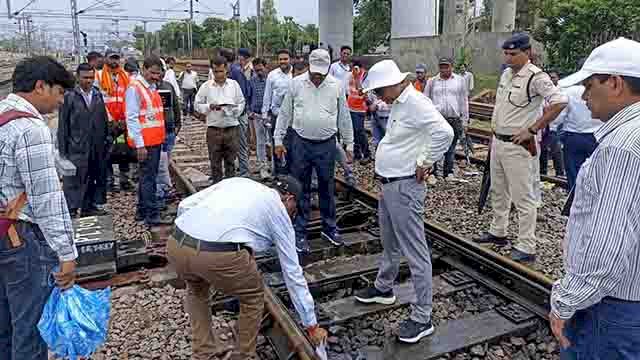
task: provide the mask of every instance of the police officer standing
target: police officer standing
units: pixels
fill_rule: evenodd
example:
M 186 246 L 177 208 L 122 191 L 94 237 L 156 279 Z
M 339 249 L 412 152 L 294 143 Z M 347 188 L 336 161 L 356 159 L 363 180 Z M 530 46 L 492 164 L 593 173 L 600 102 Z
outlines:
M 480 244 L 508 245 L 507 232 L 511 202 L 515 204 L 518 212 L 519 224 L 518 238 L 511 251 L 511 258 L 516 261 L 525 262 L 535 262 L 536 246 L 535 230 L 537 216 L 536 181 L 539 158 L 535 134 L 554 120 L 567 104 L 568 100 L 552 82 L 549 76 L 530 62 L 531 46 L 529 36 L 519 32 L 503 43 L 504 58 L 508 67 L 502 74 L 496 94 L 496 102 L 492 118 L 492 129 L 494 133 L 490 151 L 491 195 L 493 203 L 493 220 L 489 231 L 474 240 Z M 544 99 L 549 105 L 548 110 L 541 115 L 539 110 Z

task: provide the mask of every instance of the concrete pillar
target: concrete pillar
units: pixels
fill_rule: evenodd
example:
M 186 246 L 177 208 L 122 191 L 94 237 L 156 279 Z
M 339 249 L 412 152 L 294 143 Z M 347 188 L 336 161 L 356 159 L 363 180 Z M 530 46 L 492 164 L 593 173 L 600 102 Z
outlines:
M 464 32 L 464 0 L 444 0 L 444 10 L 443 29 L 443 33 L 460 33 Z
M 333 58 L 336 59 L 339 55 L 340 47 L 347 45 L 353 48 L 353 0 L 319 0 L 319 41 L 325 49 L 330 45 L 334 51 Z
M 395 39 L 406 38 L 430 36 L 434 36 L 438 35 L 439 0 L 392 0 L 392 22 L 391 37 Z
M 492 32 L 512 32 L 515 28 L 515 24 L 517 4 L 517 0 L 494 0 L 494 5 L 492 15 Z

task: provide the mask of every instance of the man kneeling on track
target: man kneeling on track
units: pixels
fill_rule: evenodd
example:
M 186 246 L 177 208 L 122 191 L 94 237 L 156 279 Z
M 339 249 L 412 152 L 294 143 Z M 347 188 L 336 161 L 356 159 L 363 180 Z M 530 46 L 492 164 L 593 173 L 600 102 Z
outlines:
M 257 336 L 263 312 L 263 284 L 253 255 L 254 251 L 263 251 L 275 244 L 285 282 L 295 308 L 313 343 L 317 345 L 326 340 L 327 332 L 317 325 L 313 300 L 299 263 L 295 245 L 295 234 L 292 222 L 297 210 L 297 200 L 302 194 L 302 186 L 294 177 L 288 177 L 274 184 L 275 190 L 249 179 L 236 177 L 224 180 L 181 201 L 179 205 L 174 236 L 167 242 L 169 260 L 186 282 L 188 290 L 187 300 L 193 334 L 193 360 L 209 359 L 213 356 L 223 354 L 231 350 L 222 348 L 217 337 L 211 330 L 211 309 L 208 303 L 210 285 L 220 290 L 226 295 L 235 296 L 240 304 L 238 348 L 230 359 L 250 359 L 255 353 Z

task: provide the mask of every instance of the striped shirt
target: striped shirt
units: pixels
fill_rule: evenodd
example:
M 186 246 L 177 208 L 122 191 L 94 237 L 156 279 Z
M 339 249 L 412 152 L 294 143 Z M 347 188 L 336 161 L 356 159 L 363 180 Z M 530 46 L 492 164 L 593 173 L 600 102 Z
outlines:
M 469 119 L 468 91 L 465 79 L 458 75 L 452 73 L 448 79 L 441 78 L 439 74 L 428 80 L 424 92 L 432 101 L 437 110 L 446 118 L 457 118 L 461 119 L 464 125 L 468 125 Z
M 552 312 L 561 319 L 571 318 L 576 311 L 584 309 L 598 303 L 607 296 L 630 301 L 640 301 L 640 101 L 623 109 L 596 131 L 594 135 L 599 144 L 592 155 L 582 166 L 576 182 L 575 197 L 571 210 L 564 242 L 564 258 L 565 276 L 554 284 L 551 296 Z
M 13 120 L 0 128 L 0 203 L 5 204 L 14 199 L 23 191 L 27 193 L 27 203 L 20 213 L 19 218 L 26 221 L 32 222 L 38 225 L 50 247 L 56 252 L 61 260 L 70 261 L 77 258 L 77 251 L 73 239 L 73 230 L 70 216 L 55 166 L 54 149 L 51 132 L 47 126 L 45 120 L 35 107 L 25 99 L 15 94 L 11 94 L 0 102 L 0 113 L 15 110 L 33 114 L 32 117 Z

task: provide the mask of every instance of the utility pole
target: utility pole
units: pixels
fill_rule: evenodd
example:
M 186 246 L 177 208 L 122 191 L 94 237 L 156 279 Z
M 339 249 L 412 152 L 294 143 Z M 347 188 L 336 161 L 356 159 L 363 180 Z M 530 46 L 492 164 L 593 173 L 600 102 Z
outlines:
M 239 50 L 240 44 L 240 28 L 239 24 L 240 18 L 240 1 L 236 0 L 236 4 L 232 5 L 233 11 L 233 17 L 235 21 L 236 30 L 235 33 L 235 44 L 236 52 L 238 48 Z
M 74 49 L 76 57 L 76 60 L 79 64 L 81 55 L 80 31 L 79 26 L 78 15 L 77 0 L 70 0 L 71 4 L 71 11 L 73 30 Z
M 146 39 L 147 29 L 147 21 L 143 21 L 143 35 L 142 39 L 143 43 L 143 53 L 145 57 L 148 56 L 147 50 L 147 43 Z
M 261 0 L 256 0 L 257 4 L 257 8 L 256 27 L 256 57 L 260 57 L 261 53 Z

